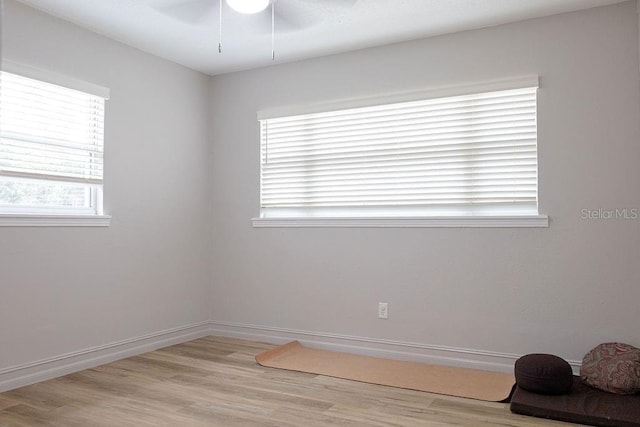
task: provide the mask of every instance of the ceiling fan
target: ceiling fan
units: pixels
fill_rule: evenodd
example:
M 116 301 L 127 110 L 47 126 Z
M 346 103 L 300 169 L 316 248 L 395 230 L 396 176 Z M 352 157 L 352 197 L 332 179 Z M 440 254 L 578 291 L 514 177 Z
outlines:
M 350 9 L 358 0 L 145 0 L 149 5 L 162 14 L 192 25 L 209 25 L 213 18 L 219 18 L 219 12 L 222 8 L 224 13 L 241 13 L 251 17 L 254 31 L 262 33 L 271 32 L 271 17 L 270 8 L 274 9 L 274 18 L 278 31 L 295 31 L 310 27 L 330 17 Z
M 275 37 L 276 25 L 279 32 L 287 32 L 299 30 L 310 27 L 325 19 L 352 7 L 359 0 L 147 0 L 151 7 L 168 16 L 192 25 L 209 25 L 213 17 L 217 18 L 219 30 L 218 52 L 222 53 L 222 43 L 224 16 L 228 13 L 239 13 L 248 16 L 252 16 L 252 30 L 263 34 L 270 30 L 272 47 L 271 58 L 275 60 Z

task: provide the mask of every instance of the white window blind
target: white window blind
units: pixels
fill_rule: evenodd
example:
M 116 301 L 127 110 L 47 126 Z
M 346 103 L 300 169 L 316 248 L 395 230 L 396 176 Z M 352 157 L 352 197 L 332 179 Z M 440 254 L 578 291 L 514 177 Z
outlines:
M 105 98 L 3 71 L 0 74 L 0 212 L 35 212 L 40 211 L 91 214 L 100 214 L 103 171 L 104 106 Z
M 536 86 L 441 98 L 397 103 L 260 120 L 261 136 L 261 216 L 317 215 L 352 212 L 365 217 L 369 211 L 390 215 L 465 215 L 507 213 L 537 214 L 537 161 Z

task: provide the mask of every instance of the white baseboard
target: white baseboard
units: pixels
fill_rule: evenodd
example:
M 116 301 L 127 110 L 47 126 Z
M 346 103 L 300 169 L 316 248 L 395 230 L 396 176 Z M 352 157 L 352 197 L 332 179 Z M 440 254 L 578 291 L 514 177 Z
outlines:
M 315 348 L 379 357 L 507 373 L 513 372 L 514 363 L 521 355 L 478 350 L 336 334 L 220 321 L 206 321 L 188 325 L 62 355 L 26 364 L 0 369 L 0 392 L 32 384 L 65 375 L 150 351 L 211 335 L 244 339 L 275 344 L 281 344 L 294 340 Z M 580 361 L 568 360 L 575 373 L 579 371 Z
M 305 345 L 316 348 L 371 356 L 474 369 L 478 369 L 506 373 L 512 373 L 514 369 L 514 363 L 521 355 L 480 350 L 398 341 L 353 336 L 264 326 L 220 321 L 210 321 L 212 335 L 238 338 L 275 344 L 281 344 L 294 340 L 298 341 Z M 579 369 L 580 361 L 568 360 L 575 374 Z
M 174 328 L 129 339 L 62 355 L 26 364 L 11 367 L 0 370 L 0 392 L 32 384 L 86 369 L 124 358 L 129 357 L 168 346 L 210 335 L 210 323 L 206 321 L 180 327 Z

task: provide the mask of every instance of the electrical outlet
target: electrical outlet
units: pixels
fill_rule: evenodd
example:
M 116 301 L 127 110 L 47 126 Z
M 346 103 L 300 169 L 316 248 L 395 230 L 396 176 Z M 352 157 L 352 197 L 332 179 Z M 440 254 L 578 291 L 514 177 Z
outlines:
M 388 319 L 388 303 L 383 302 L 379 302 L 378 309 L 378 317 L 381 319 Z

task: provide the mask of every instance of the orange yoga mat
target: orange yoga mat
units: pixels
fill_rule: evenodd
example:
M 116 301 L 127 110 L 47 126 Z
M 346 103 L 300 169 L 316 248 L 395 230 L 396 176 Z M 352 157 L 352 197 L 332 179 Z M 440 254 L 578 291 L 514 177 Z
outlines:
M 317 374 L 382 385 L 495 402 L 504 401 L 510 396 L 515 380 L 513 375 L 470 369 L 431 365 L 421 363 L 378 358 L 353 354 L 305 348 L 297 340 L 256 355 L 256 361 L 263 366 Z

